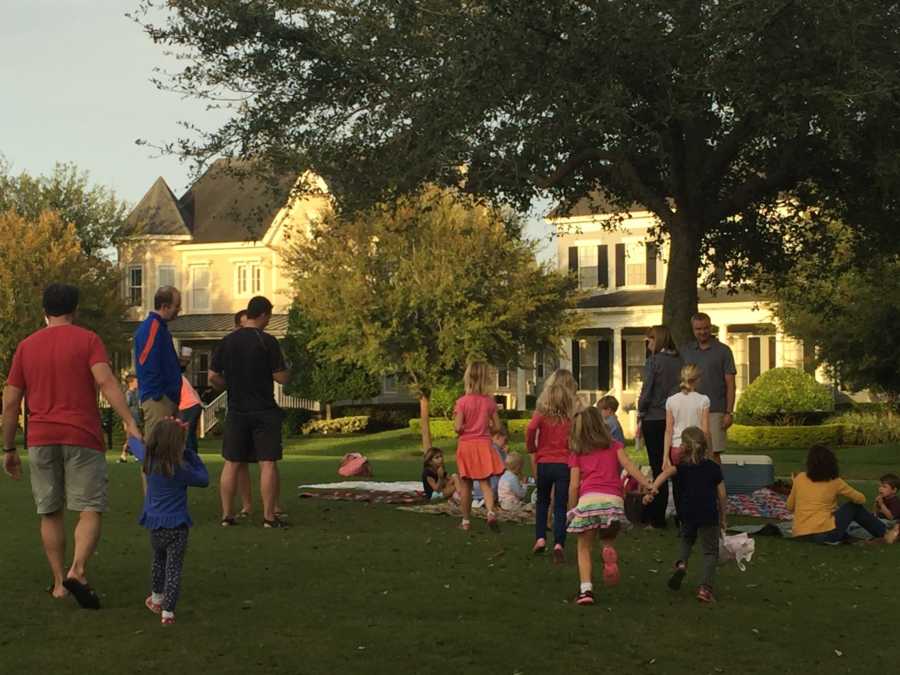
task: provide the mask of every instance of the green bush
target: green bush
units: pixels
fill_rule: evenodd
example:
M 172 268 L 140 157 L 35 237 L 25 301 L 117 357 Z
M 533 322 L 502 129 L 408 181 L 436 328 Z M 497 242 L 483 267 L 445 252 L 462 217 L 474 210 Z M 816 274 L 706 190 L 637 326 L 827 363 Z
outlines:
M 844 424 L 825 424 L 817 426 L 750 426 L 734 424 L 728 431 L 728 439 L 730 443 L 761 449 L 807 448 L 813 445 L 820 444 L 832 446 L 838 446 L 844 444 Z
M 815 381 L 813 377 L 796 368 L 775 368 L 763 373 L 743 391 L 736 408 L 736 421 L 740 424 L 790 424 L 821 423 L 834 409 L 833 397 L 828 387 Z
M 294 437 L 300 435 L 302 426 L 311 420 L 315 413 L 306 409 L 292 408 L 284 408 L 285 417 L 282 424 L 282 432 L 285 437 Z
M 328 434 L 333 433 L 352 433 L 365 431 L 369 423 L 369 418 L 366 416 L 353 416 L 351 417 L 342 417 L 329 420 L 312 420 L 303 425 L 300 432 L 305 435 L 316 433 Z
M 335 416 L 365 416 L 369 417 L 369 425 L 366 431 L 375 432 L 406 428 L 410 420 L 419 416 L 419 408 L 418 403 L 397 403 L 395 404 L 353 405 L 334 407 Z
M 518 410 L 512 409 L 510 410 L 502 410 L 498 411 L 499 417 L 503 420 L 508 420 L 523 419 L 530 420 L 534 413 L 534 410 Z
M 849 445 L 873 445 L 900 442 L 900 416 L 883 414 L 852 412 L 833 418 L 832 422 L 842 424 L 844 428 L 844 442 Z
M 453 439 L 457 437 L 453 427 L 453 421 L 439 418 L 435 419 L 430 419 L 431 436 L 433 440 L 442 439 Z M 519 434 L 523 434 L 529 421 L 528 419 L 514 419 L 507 421 L 507 427 L 510 435 Z M 417 434 L 421 434 L 421 420 L 417 418 L 410 420 L 409 424 L 410 430 Z

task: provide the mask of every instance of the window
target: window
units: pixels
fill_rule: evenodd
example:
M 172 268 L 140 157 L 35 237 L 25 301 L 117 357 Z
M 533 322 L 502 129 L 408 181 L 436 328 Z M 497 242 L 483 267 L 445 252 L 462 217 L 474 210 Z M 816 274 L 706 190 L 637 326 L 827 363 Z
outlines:
M 644 285 L 647 283 L 646 278 L 646 252 L 643 245 L 639 243 L 632 243 L 627 245 L 626 252 L 625 279 L 627 286 L 638 285 Z
M 210 275 L 209 266 L 191 266 L 191 310 L 208 310 L 210 307 Z
M 142 266 L 130 266 L 128 274 L 128 298 L 130 305 L 137 307 L 143 307 L 143 270 Z
M 193 384 L 196 390 L 201 393 L 208 387 L 209 352 L 195 352 L 192 365 L 193 373 Z
M 236 272 L 236 293 L 240 296 L 247 296 L 259 294 L 262 290 L 262 267 L 258 264 L 242 263 L 237 265 Z
M 645 342 L 644 337 L 635 337 L 624 340 L 625 346 L 625 389 L 629 391 L 636 391 L 640 390 L 642 382 L 643 370 L 647 357 Z
M 382 383 L 382 392 L 385 394 L 393 394 L 398 393 L 398 379 L 397 375 L 384 375 Z
M 598 374 L 599 376 L 598 349 L 598 343 L 596 339 L 583 339 L 578 341 L 579 347 L 579 368 L 580 372 L 579 383 L 579 388 L 583 390 L 597 390 L 599 387 Z
M 578 249 L 578 266 L 579 288 L 593 288 L 597 286 L 597 246 L 580 246 Z
M 497 388 L 509 388 L 509 372 L 507 368 L 497 368 Z
M 539 352 L 535 352 L 534 357 L 534 361 L 535 379 L 540 380 L 544 378 L 544 355 L 543 350 Z
M 176 281 L 176 270 L 175 266 L 169 265 L 162 265 L 158 267 L 157 275 L 158 287 L 169 286 L 177 286 Z

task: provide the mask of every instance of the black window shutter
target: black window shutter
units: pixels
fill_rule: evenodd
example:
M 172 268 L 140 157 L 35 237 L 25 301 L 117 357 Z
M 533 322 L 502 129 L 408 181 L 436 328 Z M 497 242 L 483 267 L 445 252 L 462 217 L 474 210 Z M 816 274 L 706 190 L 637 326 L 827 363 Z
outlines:
M 574 247 L 569 247 L 569 271 L 577 273 L 578 269 L 578 248 L 573 246 Z
M 610 365 L 611 352 L 610 348 L 611 344 L 609 339 L 598 339 L 598 388 L 602 390 L 607 391 L 611 389 L 610 383 L 610 379 L 611 370 Z
M 626 277 L 625 272 L 625 243 L 615 244 L 615 263 L 616 267 L 615 272 L 615 279 L 616 287 L 620 287 L 624 286 Z
M 598 268 L 597 266 L 598 281 L 597 286 L 603 288 L 608 288 L 609 284 L 609 270 L 608 249 L 608 245 L 599 245 L 597 248 L 597 252 Z
M 657 281 L 657 248 L 655 244 L 649 243 L 646 246 L 646 285 L 656 285 Z
M 576 381 L 580 384 L 580 346 L 578 340 L 572 340 L 572 372 Z
M 769 338 L 768 363 L 768 368 L 773 370 L 776 366 L 776 339 L 774 336 L 770 336 Z
M 627 389 L 627 382 L 628 378 L 627 367 L 627 341 L 623 338 L 621 341 L 621 363 L 620 363 L 622 378 L 621 386 L 623 391 Z
M 750 337 L 748 340 L 749 364 L 749 383 L 752 383 L 760 375 L 761 367 L 761 352 L 760 337 Z

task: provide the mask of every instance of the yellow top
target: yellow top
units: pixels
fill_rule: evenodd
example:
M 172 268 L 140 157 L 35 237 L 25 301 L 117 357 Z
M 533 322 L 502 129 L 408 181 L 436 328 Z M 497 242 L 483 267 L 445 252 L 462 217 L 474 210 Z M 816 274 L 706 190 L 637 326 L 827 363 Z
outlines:
M 801 536 L 827 532 L 835 528 L 833 513 L 837 507 L 837 496 L 841 495 L 853 502 L 865 505 L 866 499 L 864 495 L 850 486 L 845 480 L 839 478 L 828 481 L 814 482 L 803 472 L 794 477 L 792 490 L 787 501 L 787 508 L 794 513 L 793 536 Z

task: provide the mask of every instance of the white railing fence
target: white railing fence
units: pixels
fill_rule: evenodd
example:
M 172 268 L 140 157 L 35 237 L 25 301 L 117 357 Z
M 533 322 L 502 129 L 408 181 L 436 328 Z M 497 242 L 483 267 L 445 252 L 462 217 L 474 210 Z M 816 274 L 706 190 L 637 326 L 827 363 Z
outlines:
M 203 406 L 198 427 L 198 437 L 203 438 L 218 424 L 220 413 L 222 416 L 227 408 L 227 392 L 223 392 L 208 404 Z M 319 402 L 288 395 L 284 393 L 282 385 L 274 382 L 274 391 L 276 402 L 281 408 L 294 409 L 304 409 L 319 412 L 320 408 Z

